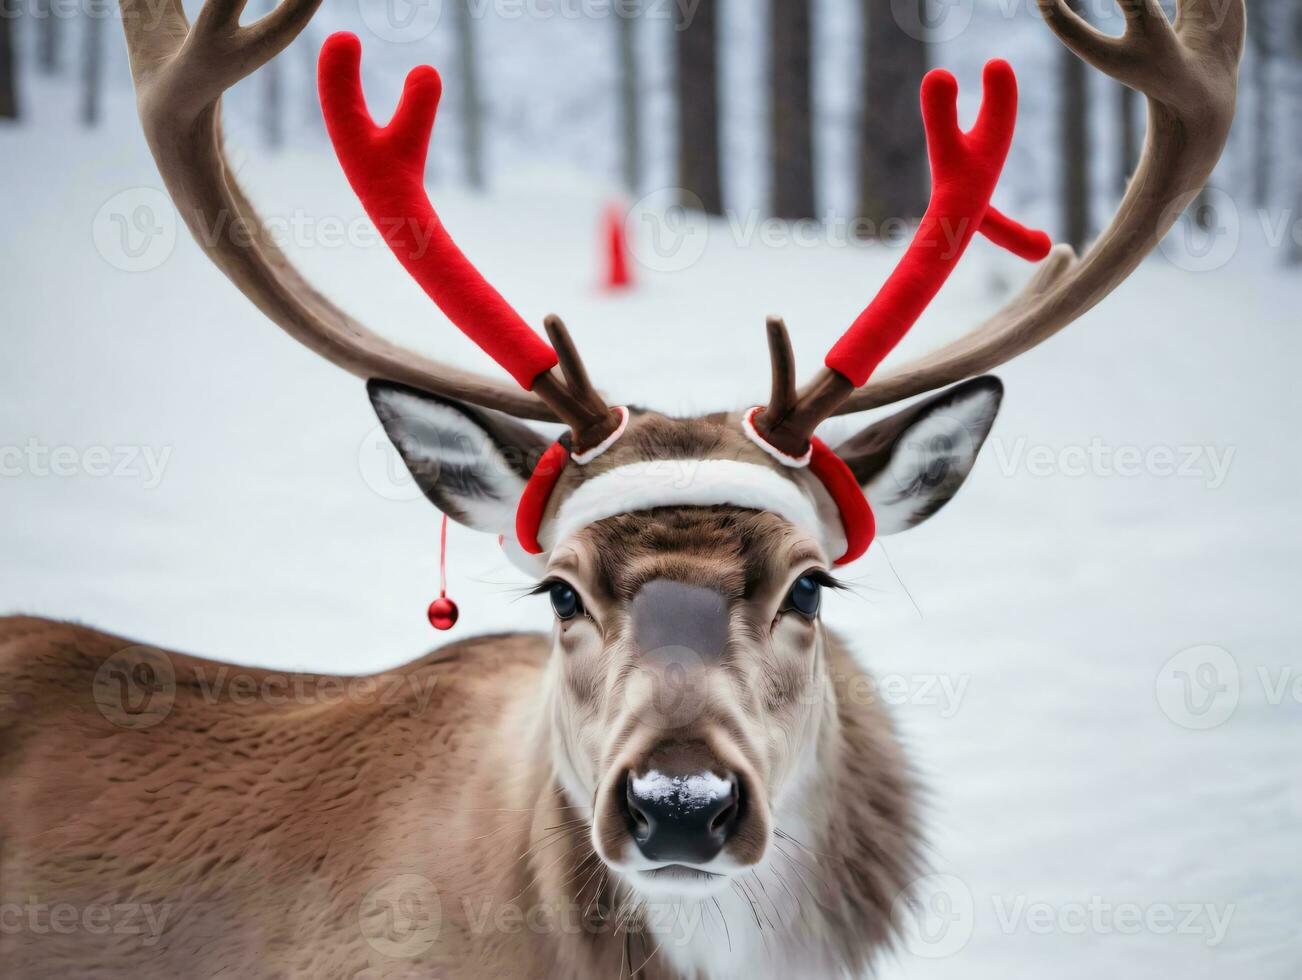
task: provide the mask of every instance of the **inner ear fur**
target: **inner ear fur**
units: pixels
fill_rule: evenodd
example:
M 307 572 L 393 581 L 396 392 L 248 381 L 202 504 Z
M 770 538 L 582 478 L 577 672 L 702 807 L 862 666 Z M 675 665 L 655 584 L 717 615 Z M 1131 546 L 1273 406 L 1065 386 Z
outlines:
M 480 530 L 503 533 L 503 522 L 508 529 L 520 493 L 550 441 L 543 435 L 505 413 L 473 406 L 397 383 L 373 379 L 367 382 L 368 394 L 379 419 L 423 494 L 437 507 L 458 522 Z M 418 423 L 429 425 L 438 434 L 440 414 L 445 423 L 455 419 L 455 427 L 463 433 L 476 431 L 485 441 L 487 450 L 481 458 L 467 457 L 455 435 L 449 442 L 423 440 Z
M 1001 404 L 1004 391 L 1003 383 L 996 376 L 982 376 L 962 383 L 915 403 L 900 411 L 872 424 L 838 446 L 835 451 L 847 464 L 862 487 L 866 486 L 886 469 L 903 435 L 930 415 L 944 412 L 958 403 L 983 394 L 992 400 L 991 424 Z M 982 431 L 970 433 L 979 451 L 992 426 L 987 425 Z

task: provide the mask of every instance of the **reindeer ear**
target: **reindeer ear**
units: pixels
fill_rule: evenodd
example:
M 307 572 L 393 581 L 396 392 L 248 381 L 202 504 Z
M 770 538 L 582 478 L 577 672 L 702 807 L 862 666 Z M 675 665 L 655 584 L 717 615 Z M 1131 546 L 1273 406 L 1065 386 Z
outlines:
M 967 381 L 873 424 L 838 447 L 835 452 L 849 465 L 865 492 L 875 516 L 878 536 L 911 528 L 934 514 L 954 496 L 967 477 L 998 413 L 1004 389 L 1000 380 L 989 376 Z
M 384 428 L 420 489 L 438 508 L 460 524 L 488 533 L 514 536 L 516 506 L 533 468 L 549 444 L 544 437 L 505 414 L 435 396 L 393 382 L 370 380 L 367 387 L 371 402 Z

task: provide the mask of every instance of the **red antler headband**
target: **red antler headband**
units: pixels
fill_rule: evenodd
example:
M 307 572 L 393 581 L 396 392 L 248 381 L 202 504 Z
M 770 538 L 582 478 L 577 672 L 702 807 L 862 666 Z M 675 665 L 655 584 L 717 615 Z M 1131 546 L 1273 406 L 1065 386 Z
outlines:
M 391 122 L 379 128 L 368 113 L 360 79 L 361 44 L 353 34 L 339 33 L 328 38 L 320 55 L 318 81 L 327 129 L 348 180 L 394 255 L 454 324 L 528 390 L 558 364 L 558 356 L 482 276 L 448 235 L 424 190 L 424 167 L 442 85 L 436 70 L 424 65 L 410 72 Z M 1030 230 L 994 210 L 990 202 L 1007 157 L 1015 125 L 1017 93 L 1013 70 L 999 59 L 985 66 L 983 103 L 975 127 L 965 134 L 957 125 L 957 83 L 950 73 L 935 70 L 925 77 L 921 96 L 932 174 L 932 199 L 908 251 L 881 290 L 826 356 L 825 365 L 859 388 L 905 335 L 944 283 L 977 232 L 1025 259 L 1038 260 L 1048 254 L 1051 243 L 1044 233 Z M 624 487 L 620 501 L 595 499 L 600 489 L 594 483 L 570 511 L 570 524 L 628 511 L 634 497 L 639 507 L 726 503 L 773 510 L 807 524 L 809 511 L 751 465 L 743 476 L 720 470 L 718 481 L 703 481 L 700 491 L 650 487 L 632 497 Z M 754 409 L 743 418 L 747 436 L 786 466 L 810 467 L 839 510 L 846 548 L 836 564 L 848 563 L 863 554 L 874 536 L 873 516 L 861 488 L 845 462 L 814 436 L 805 455 L 794 458 L 771 445 L 753 426 Z M 597 445 L 578 455 L 558 441 L 540 458 L 517 508 L 516 534 L 521 548 L 530 555 L 541 555 L 540 528 L 552 492 L 567 462 L 587 463 L 613 444 L 623 432 L 629 415 L 620 407 L 622 423 Z M 605 473 L 599 480 L 609 484 L 617 478 Z
M 864 385 L 881 362 L 912 327 L 946 281 L 977 232 L 1024 259 L 1038 261 L 1048 255 L 1052 243 L 1045 233 L 1024 227 L 991 207 L 991 200 L 1011 145 L 1017 110 L 1017 85 L 1012 67 L 1004 60 L 991 60 L 983 72 L 984 98 L 975 126 L 966 134 L 958 126 L 956 101 L 959 87 L 953 75 L 940 69 L 929 72 L 922 83 L 921 102 L 932 176 L 932 197 L 907 252 L 879 292 L 827 354 L 824 364 L 857 388 Z M 771 444 L 753 423 L 762 405 L 743 416 L 743 429 L 751 440 L 786 466 L 811 468 L 836 503 L 846 533 L 847 550 L 836 563 L 845 564 L 861 556 L 873 540 L 875 526 L 861 488 L 846 464 L 815 436 L 803 456 L 792 456 Z
M 418 66 L 408 74 L 398 106 L 386 127 L 376 126 L 367 108 L 360 78 L 361 43 L 355 35 L 338 32 L 327 39 L 321 51 L 318 68 L 318 84 L 327 130 L 349 183 L 397 259 L 455 325 L 508 372 L 523 389 L 532 390 L 535 380 L 558 364 L 557 354 L 520 316 L 470 262 L 449 235 L 424 190 L 424 176 L 430 138 L 442 90 L 441 78 L 431 66 Z

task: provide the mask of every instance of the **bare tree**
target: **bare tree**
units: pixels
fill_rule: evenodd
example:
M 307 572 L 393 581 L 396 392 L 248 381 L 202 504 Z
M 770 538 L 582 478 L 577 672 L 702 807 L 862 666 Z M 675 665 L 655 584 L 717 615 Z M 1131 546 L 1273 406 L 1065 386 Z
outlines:
M 459 57 L 461 108 L 463 128 L 463 148 L 465 176 L 471 187 L 479 190 L 485 186 L 482 131 L 483 105 L 480 90 L 473 5 L 475 0 L 456 0 L 453 4 Z
M 1121 83 L 1117 86 L 1118 98 L 1118 154 L 1117 193 L 1123 196 L 1139 158 L 1139 141 L 1137 132 L 1139 100 L 1138 93 Z
M 878 237 L 888 219 L 920 219 L 928 204 L 928 168 L 926 143 L 919 105 L 919 90 L 929 62 L 924 17 L 927 0 L 862 0 L 867 64 L 863 73 L 862 110 L 858 152 L 858 228 L 863 235 Z
M 260 69 L 261 93 L 260 118 L 265 144 L 270 148 L 277 149 L 284 145 L 284 71 L 283 62 L 279 59 L 273 59 Z M 266 0 L 265 9 L 269 12 L 276 8 L 277 0 Z
M 323 117 L 316 85 L 317 57 L 320 49 L 320 44 L 310 24 L 304 30 L 295 43 L 302 58 L 303 74 L 308 83 L 302 88 L 303 98 L 300 110 L 303 114 L 303 120 L 318 131 L 323 131 Z
M 721 215 L 723 211 L 721 176 L 717 52 L 717 0 L 700 0 L 693 11 L 691 4 L 675 3 L 675 32 L 677 108 L 678 116 L 678 182 L 686 207 L 700 206 L 707 214 Z
M 101 109 L 103 78 L 103 23 L 106 16 L 106 8 L 88 5 L 83 14 L 83 47 L 81 65 L 82 94 L 80 112 L 82 123 L 89 128 L 97 125 L 101 116 Z
M 1248 25 L 1248 36 L 1252 52 L 1250 61 L 1254 96 L 1254 115 L 1252 128 L 1252 167 L 1251 190 L 1253 204 L 1259 208 L 1269 204 L 1270 192 L 1271 147 L 1273 142 L 1274 96 L 1271 78 L 1273 40 L 1271 35 L 1273 4 L 1270 0 L 1251 0 L 1247 3 Z
M 1290 33 L 1291 37 L 1293 86 L 1292 101 L 1294 152 L 1292 156 L 1292 170 L 1291 179 L 1294 185 L 1294 206 L 1292 214 L 1292 235 L 1289 240 L 1287 260 L 1291 265 L 1302 266 L 1302 5 L 1298 5 L 1293 11 Z
M 1060 83 L 1062 102 L 1060 111 L 1061 201 L 1064 240 L 1079 252 L 1083 251 L 1091 233 L 1090 196 L 1091 177 L 1090 160 L 1088 69 L 1084 61 L 1064 46 L 1060 55 Z M 1067 0 L 1070 6 L 1079 13 L 1081 6 L 1080 0 Z
M 37 21 L 36 63 L 40 71 L 45 74 L 54 74 L 59 70 L 60 64 L 62 26 L 55 4 L 50 0 L 30 0 L 29 10 Z
M 5 16 L 0 18 L 0 119 L 16 119 L 20 116 L 17 90 L 16 49 L 16 41 L 12 18 Z
M 770 0 L 771 112 L 772 211 L 776 217 L 788 219 L 812 218 L 815 212 L 811 59 L 811 0 Z
M 640 98 L 640 77 L 636 48 L 636 26 L 640 11 L 640 0 L 623 0 L 622 4 L 616 4 L 614 10 L 617 29 L 617 53 L 619 77 L 619 98 L 621 158 L 621 169 L 624 186 L 631 194 L 636 194 L 642 183 L 642 160 Z

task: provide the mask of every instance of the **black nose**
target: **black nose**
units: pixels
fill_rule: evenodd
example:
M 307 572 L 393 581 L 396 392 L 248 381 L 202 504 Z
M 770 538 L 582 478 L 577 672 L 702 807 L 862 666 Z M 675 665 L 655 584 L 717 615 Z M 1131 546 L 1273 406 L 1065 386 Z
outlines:
M 675 863 L 706 864 L 719 853 L 736 828 L 741 813 L 741 798 L 736 775 L 719 776 L 711 772 L 672 774 L 652 770 L 644 775 L 629 773 L 626 784 L 626 804 L 629 829 L 643 855 L 649 860 Z

